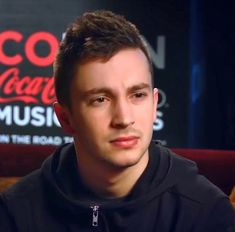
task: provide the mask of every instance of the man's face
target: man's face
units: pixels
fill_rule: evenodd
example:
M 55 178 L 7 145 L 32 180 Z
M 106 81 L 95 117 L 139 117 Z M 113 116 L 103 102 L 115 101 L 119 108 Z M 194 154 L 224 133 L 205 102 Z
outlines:
M 156 116 L 157 98 L 157 90 L 152 88 L 151 79 L 151 75 L 148 62 L 143 52 L 139 49 L 126 49 L 120 51 L 112 57 L 106 63 L 100 60 L 96 60 L 88 62 L 79 66 L 75 77 L 71 85 L 71 109 L 66 111 L 66 115 L 70 129 L 74 138 L 78 154 L 78 160 L 86 160 L 82 162 L 94 162 L 103 164 L 118 168 L 123 168 L 132 166 L 138 163 L 143 157 L 148 155 L 148 148 L 152 135 L 152 126 Z

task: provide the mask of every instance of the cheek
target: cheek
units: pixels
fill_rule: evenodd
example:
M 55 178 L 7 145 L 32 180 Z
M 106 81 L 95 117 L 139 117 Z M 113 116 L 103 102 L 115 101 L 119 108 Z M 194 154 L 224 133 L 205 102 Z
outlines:
M 90 139 L 97 134 L 101 134 L 105 127 L 104 118 L 100 117 L 94 117 L 94 115 L 90 115 L 88 112 L 87 114 L 83 114 L 76 117 L 76 120 L 74 120 L 74 126 L 78 136 L 81 137 L 85 137 L 89 139 L 90 137 Z
M 156 111 L 155 107 L 152 102 L 151 104 L 146 105 L 146 107 L 140 107 L 136 113 L 136 117 L 138 118 L 142 121 L 146 123 L 149 122 L 149 123 L 153 123 L 154 119 L 155 121 Z
M 71 122 L 71 124 L 73 128 L 76 132 L 77 135 L 84 133 L 85 130 L 86 132 L 86 128 L 88 124 L 89 126 L 88 122 L 87 117 L 86 117 L 81 113 L 74 112 L 70 120 Z
M 81 123 L 87 124 L 89 125 L 90 123 L 91 127 L 91 128 L 96 127 L 102 127 L 102 125 L 105 126 L 110 121 L 112 109 L 110 106 L 106 106 L 104 107 L 90 108 L 84 107 L 84 109 L 81 109 L 80 113 Z

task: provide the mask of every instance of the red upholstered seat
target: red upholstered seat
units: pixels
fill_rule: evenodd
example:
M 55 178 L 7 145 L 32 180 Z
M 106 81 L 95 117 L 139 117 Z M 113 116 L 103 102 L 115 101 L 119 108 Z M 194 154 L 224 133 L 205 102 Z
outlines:
M 204 175 L 225 192 L 225 193 L 230 194 L 232 188 L 235 184 L 235 151 L 214 150 L 198 149 L 187 149 L 173 148 L 172 150 L 178 154 L 187 158 L 193 160 L 197 163 L 199 168 L 199 172 Z M 25 175 L 37 168 L 39 168 L 44 159 L 48 156 L 54 151 L 56 147 L 52 146 L 21 145 L 0 144 L 0 177 L 20 177 Z
M 183 156 L 196 162 L 199 168 L 199 172 L 207 177 L 211 181 L 219 187 L 226 193 L 229 194 L 232 190 L 233 186 L 235 186 L 235 151 L 218 150 L 196 149 L 184 149 L 174 148 L 173 150 L 178 154 Z

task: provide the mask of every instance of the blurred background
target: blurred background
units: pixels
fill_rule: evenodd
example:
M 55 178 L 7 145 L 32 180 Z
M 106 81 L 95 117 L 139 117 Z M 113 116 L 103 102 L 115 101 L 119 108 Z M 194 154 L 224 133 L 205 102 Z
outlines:
M 60 145 L 73 139 L 63 133 L 54 114 L 52 105 L 55 98 L 53 84 L 52 63 L 59 43 L 68 24 L 85 11 L 100 9 L 107 9 L 123 15 L 137 26 L 148 44 L 153 61 L 155 86 L 159 88 L 160 97 L 158 109 L 158 117 L 153 126 L 154 138 L 160 140 L 169 147 L 222 149 L 227 150 L 235 149 L 235 66 L 234 62 L 235 46 L 235 5 L 234 1 L 172 0 L 139 0 L 134 1 L 116 0 L 71 0 L 67 1 L 63 0 L 52 1 L 46 0 L 35 1 L 31 0 L 14 1 L 10 0 L 0 0 L 0 143 L 11 144 Z

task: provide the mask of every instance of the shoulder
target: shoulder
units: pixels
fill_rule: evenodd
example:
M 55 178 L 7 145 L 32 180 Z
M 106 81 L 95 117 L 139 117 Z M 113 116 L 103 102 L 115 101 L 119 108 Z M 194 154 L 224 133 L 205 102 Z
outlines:
M 200 221 L 203 226 L 208 228 L 208 231 L 218 231 L 219 228 L 228 228 L 230 227 L 235 229 L 235 212 L 231 204 L 227 195 L 220 189 L 210 181 L 204 176 L 199 174 L 197 165 L 195 162 L 176 154 L 170 150 L 164 147 L 160 146 L 160 149 L 163 154 L 168 157 L 169 162 L 169 166 L 168 177 L 173 184 L 169 191 L 172 197 L 176 199 L 180 206 L 189 213 L 195 212 L 195 218 L 197 214 L 198 223 Z M 228 229 L 223 231 L 229 231 Z
M 35 201 L 39 198 L 41 186 L 40 188 L 40 171 L 34 171 L 34 172 L 26 176 L 21 179 L 15 184 L 11 186 L 11 187 L 0 193 L 0 231 L 16 231 L 16 225 L 18 221 L 24 222 L 25 217 L 29 216 L 29 202 Z
M 169 149 L 158 144 L 157 148 L 161 154 L 160 155 L 163 159 L 167 160 L 168 166 L 168 171 L 166 175 L 166 179 L 170 184 L 168 190 L 169 195 L 168 202 L 176 206 L 180 215 L 187 214 L 187 218 L 189 219 L 191 215 L 193 221 L 197 221 L 197 227 L 199 231 L 235 231 L 235 212 L 226 194 L 204 176 L 199 174 L 197 165 L 195 162 L 176 154 Z
M 16 217 L 22 218 L 24 214 L 24 216 L 29 215 L 30 209 L 33 206 L 41 204 L 43 197 L 43 187 L 41 178 L 41 174 L 40 170 L 37 170 L 19 180 L 18 182 L 9 188 L 4 191 L 0 194 L 0 200 L 2 205 L 5 210 L 7 210 L 8 214 L 15 218 Z
M 40 188 L 41 178 L 41 172 L 40 170 L 36 170 L 22 178 L 16 183 L 1 193 L 1 197 L 4 201 L 11 200 L 15 198 L 22 198 L 27 197 L 32 194 L 34 194 L 35 191 L 38 191 L 39 186 Z
M 157 143 L 153 151 L 159 154 L 160 158 L 160 165 L 167 165 L 167 172 L 165 173 L 164 182 L 168 184 L 169 189 L 171 189 L 171 193 L 176 195 L 180 198 L 184 199 L 187 201 L 191 201 L 201 205 L 216 201 L 219 199 L 227 199 L 228 201 L 228 196 L 223 193 L 220 189 L 204 176 L 200 174 L 197 165 L 194 161 L 187 159 L 175 153 L 171 150 L 165 147 L 158 143 Z
M 223 193 L 219 188 L 204 176 L 200 174 L 198 168 L 197 164 L 193 161 L 185 158 L 175 153 L 171 150 L 161 145 L 157 144 L 157 148 L 161 154 L 161 159 L 165 159 L 168 164 L 168 170 L 167 174 L 168 182 L 171 182 L 173 187 L 172 191 L 177 193 L 188 198 L 201 203 L 208 202 L 209 199 L 228 198 L 228 196 Z
M 0 199 L 0 231 L 8 232 L 15 231 L 15 226 L 14 221 L 8 211 L 1 199 L 1 196 Z

